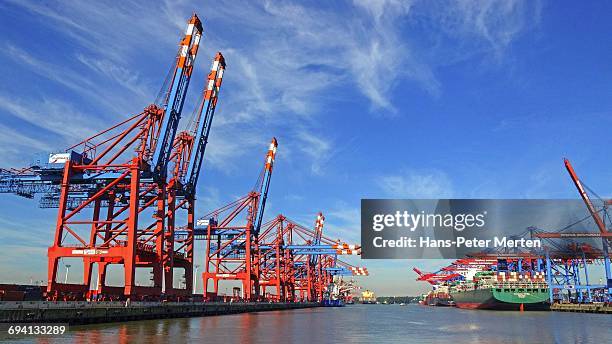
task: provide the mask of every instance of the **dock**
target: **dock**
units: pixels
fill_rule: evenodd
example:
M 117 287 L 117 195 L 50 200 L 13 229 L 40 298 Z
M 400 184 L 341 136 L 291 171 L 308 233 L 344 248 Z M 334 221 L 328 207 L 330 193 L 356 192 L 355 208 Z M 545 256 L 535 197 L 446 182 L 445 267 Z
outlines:
M 264 302 L 237 302 L 233 303 L 213 302 L 133 302 L 128 305 L 124 302 L 57 302 L 37 301 L 23 302 L 7 301 L 0 303 L 0 323 L 57 323 L 84 324 L 167 318 L 195 317 L 269 311 L 284 310 L 318 307 L 320 303 L 312 302 L 278 302 L 274 303 Z
M 556 303 L 551 305 L 550 309 L 551 311 L 568 312 L 593 313 L 612 314 L 612 306 L 601 303 L 578 304 L 564 303 Z

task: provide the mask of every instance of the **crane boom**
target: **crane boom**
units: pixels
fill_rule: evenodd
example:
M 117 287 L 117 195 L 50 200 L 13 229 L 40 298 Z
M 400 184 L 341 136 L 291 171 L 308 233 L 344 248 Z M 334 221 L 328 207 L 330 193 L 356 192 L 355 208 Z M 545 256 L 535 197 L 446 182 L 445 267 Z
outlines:
M 193 194 L 197 184 L 212 122 L 216 107 L 218 97 L 226 64 L 222 54 L 218 52 L 215 57 L 208 78 L 202 101 L 199 106 L 196 121 L 195 137 L 194 141 L 196 146 L 192 153 L 187 170 L 187 192 Z M 202 119 L 202 113 L 205 113 Z
M 170 89 L 168 99 L 169 101 L 164 110 L 163 121 L 160 128 L 160 137 L 156 143 L 154 153 L 152 158 L 153 176 L 156 181 L 161 181 L 165 179 L 167 174 L 167 167 L 181 114 L 193 68 L 203 30 L 201 20 L 194 14 L 189 21 L 183 40 L 181 41 L 173 79 L 170 85 Z
M 321 211 L 319 212 L 315 221 L 315 227 L 313 245 L 320 245 L 323 230 L 325 218 Z M 318 257 L 319 256 L 313 255 L 310 260 L 311 260 L 311 264 L 316 264 Z
M 276 153 L 278 144 L 277 139 L 273 137 L 268 150 L 266 157 L 264 168 L 263 175 L 260 186 L 260 193 L 257 218 L 255 222 L 254 233 L 257 238 L 260 231 L 262 222 L 271 179 L 272 172 Z
M 581 182 L 568 159 L 564 159 L 564 163 L 566 168 L 580 195 L 599 229 L 602 234 L 604 234 L 608 232 L 604 223 L 602 219 L 592 203 Z

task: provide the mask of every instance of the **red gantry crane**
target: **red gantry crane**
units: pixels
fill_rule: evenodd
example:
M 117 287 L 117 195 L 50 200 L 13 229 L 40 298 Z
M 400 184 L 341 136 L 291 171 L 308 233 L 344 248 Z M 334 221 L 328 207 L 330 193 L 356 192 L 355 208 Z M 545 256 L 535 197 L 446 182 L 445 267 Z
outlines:
M 265 230 L 261 234 L 259 247 L 261 259 L 260 264 L 262 275 L 259 283 L 262 288 L 262 294 L 269 295 L 272 300 L 297 299 L 299 295 L 299 300 L 321 301 L 325 292 L 335 276 L 344 275 L 367 276 L 368 272 L 366 268 L 353 266 L 337 259 L 337 255 L 360 255 L 360 246 L 342 243 L 338 240 L 333 240 L 323 235 L 325 218 L 320 211 L 316 217 L 314 229 L 310 229 L 282 215 L 278 216 L 264 225 Z M 276 294 L 265 293 L 265 287 L 274 287 Z
M 64 164 L 59 200 L 59 208 L 55 239 L 48 251 L 49 263 L 48 293 L 58 295 L 64 292 L 85 292 L 90 290 L 92 263 L 98 263 L 98 279 L 97 292 L 103 294 L 121 294 L 126 297 L 141 295 L 160 295 L 162 291 L 161 283 L 164 259 L 168 252 L 164 244 L 166 211 L 165 199 L 167 168 L 178 123 L 180 119 L 202 32 L 202 24 L 195 14 L 189 21 L 185 35 L 181 41 L 172 78 L 165 94 L 158 103 L 148 106 L 142 113 L 97 134 L 68 149 L 70 156 L 65 153 L 51 156 L 50 162 Z M 85 271 L 83 285 L 60 284 L 56 280 L 59 258 L 82 257 L 85 261 Z M 107 264 L 122 264 L 124 268 L 124 287 L 122 292 L 105 285 Z M 96 185 L 94 189 L 86 194 L 73 209 L 69 209 L 69 202 L 73 200 L 74 191 L 82 181 L 89 183 L 89 178 L 94 178 Z M 136 267 L 152 267 L 154 283 L 153 287 L 135 286 Z M 90 227 L 88 241 L 78 229 Z M 89 205 L 93 205 L 92 217 L 84 210 Z M 153 213 L 149 223 L 144 215 L 151 209 Z M 106 208 L 106 214 L 102 214 L 103 201 Z M 69 243 L 66 238 L 77 239 Z
M 167 221 L 172 221 L 174 201 L 172 197 L 176 190 L 175 184 L 168 182 L 168 167 L 172 159 L 180 160 L 187 152 L 176 153 L 177 144 L 182 138 L 175 139 L 202 34 L 202 23 L 195 13 L 188 21 L 186 32 L 181 40 L 173 68 L 156 102 L 139 113 L 68 148 L 64 152 L 50 154 L 47 162 L 40 162 L 28 168 L 0 171 L 0 192 L 10 192 L 32 199 L 35 193 L 45 193 L 41 198 L 41 207 L 58 207 L 58 212 L 54 240 L 48 251 L 48 297 L 52 299 L 81 298 L 93 288 L 95 294 L 110 298 L 135 297 L 144 298 L 161 295 L 164 271 L 169 272 L 174 262 L 190 271 L 189 257 L 179 252 L 175 252 Z M 59 260 L 80 258 L 84 263 L 83 282 L 76 284 L 61 283 L 57 280 Z M 123 265 L 124 287 L 112 287 L 105 284 L 108 265 Z M 136 268 L 152 269 L 153 286 L 136 286 Z M 98 270 L 97 283 L 91 288 L 92 267 L 96 263 Z M 172 293 L 172 274 L 166 273 L 166 292 Z
M 278 144 L 276 138 L 273 138 L 266 154 L 263 169 L 254 188 L 248 194 L 233 202 L 209 213 L 199 220 L 199 225 L 205 225 L 206 255 L 204 267 L 205 271 L 202 275 L 205 297 L 214 298 L 219 294 L 219 280 L 229 280 L 240 281 L 242 285 L 243 298 L 247 300 L 259 300 L 259 289 L 258 238 L 266 203 Z M 213 281 L 212 292 L 210 292 L 209 281 Z

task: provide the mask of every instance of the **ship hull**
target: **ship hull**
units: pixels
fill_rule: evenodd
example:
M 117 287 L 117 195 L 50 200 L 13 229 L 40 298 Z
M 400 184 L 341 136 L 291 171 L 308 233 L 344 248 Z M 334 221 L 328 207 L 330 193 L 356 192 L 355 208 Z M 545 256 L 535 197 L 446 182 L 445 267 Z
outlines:
M 454 307 L 455 305 L 454 301 L 452 299 L 444 298 L 436 298 L 434 301 L 434 302 L 433 306 L 442 307 Z
M 321 304 L 322 304 L 323 307 L 344 307 L 345 305 L 345 303 L 341 300 L 337 299 L 337 300 L 324 299 Z
M 429 306 L 444 307 L 451 307 L 455 306 L 454 302 L 450 297 L 445 298 L 441 298 L 435 297 L 428 300 L 425 304 Z
M 479 309 L 502 310 L 518 311 L 520 310 L 529 311 L 548 310 L 550 305 L 548 301 L 548 291 L 545 289 L 510 290 L 490 289 L 485 288 L 451 293 L 451 295 L 457 308 L 468 309 Z

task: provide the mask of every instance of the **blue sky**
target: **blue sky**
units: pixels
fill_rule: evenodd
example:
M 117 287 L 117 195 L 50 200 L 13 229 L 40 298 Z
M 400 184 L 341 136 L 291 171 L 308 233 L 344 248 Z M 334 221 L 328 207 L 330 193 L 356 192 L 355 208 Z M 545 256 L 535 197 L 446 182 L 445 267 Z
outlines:
M 269 200 L 268 217 L 281 212 L 310 226 L 320 209 L 327 215 L 326 234 L 358 242 L 360 198 L 572 198 L 577 195 L 562 165 L 562 157 L 570 158 L 589 186 L 605 196 L 612 173 L 606 158 L 612 110 L 611 92 L 612 75 L 606 67 L 612 57 L 612 24 L 604 14 L 612 10 L 606 2 L 481 1 L 449 3 L 445 1 L 263 2 L 212 1 L 112 2 L 45 2 L 8 0 L 0 3 L 0 159 L 3 167 L 26 166 L 37 153 L 59 150 L 140 110 L 153 101 L 170 66 L 187 17 L 195 10 L 204 21 L 204 36 L 185 112 L 190 113 L 215 51 L 222 51 L 228 63 L 198 192 L 200 214 L 244 194 L 254 183 L 271 136 L 278 137 L 279 147 Z M 52 238 L 55 212 L 38 208 L 35 202 L 4 194 L 0 199 L 0 282 L 46 279 L 46 249 Z M 361 282 L 381 294 L 411 294 L 427 288 L 414 282 L 413 265 L 432 270 L 440 261 L 365 261 L 373 276 Z

